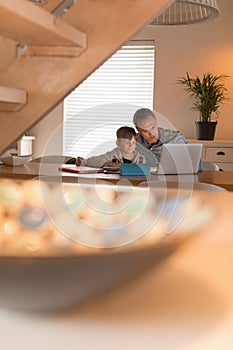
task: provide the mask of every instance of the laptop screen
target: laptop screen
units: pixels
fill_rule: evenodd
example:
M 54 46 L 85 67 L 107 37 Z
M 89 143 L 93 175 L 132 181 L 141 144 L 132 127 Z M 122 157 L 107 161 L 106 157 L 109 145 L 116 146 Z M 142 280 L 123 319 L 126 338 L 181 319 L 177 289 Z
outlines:
M 165 144 L 162 146 L 161 153 L 160 162 L 158 168 L 157 174 L 194 174 L 198 172 L 202 151 L 202 144 Z

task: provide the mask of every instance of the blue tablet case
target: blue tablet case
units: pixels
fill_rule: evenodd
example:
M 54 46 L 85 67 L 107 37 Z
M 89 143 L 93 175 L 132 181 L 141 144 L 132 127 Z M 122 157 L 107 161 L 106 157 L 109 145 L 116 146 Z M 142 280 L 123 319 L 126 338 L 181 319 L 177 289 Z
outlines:
M 140 176 L 146 176 L 150 175 L 150 166 L 147 164 L 133 164 L 124 163 L 120 164 L 120 171 L 121 175 Z

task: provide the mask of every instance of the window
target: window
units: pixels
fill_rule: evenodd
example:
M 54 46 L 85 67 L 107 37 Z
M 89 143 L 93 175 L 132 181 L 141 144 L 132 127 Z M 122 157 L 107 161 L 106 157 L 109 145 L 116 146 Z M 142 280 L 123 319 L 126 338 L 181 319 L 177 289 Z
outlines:
M 120 49 L 70 94 L 64 101 L 63 151 L 67 155 L 88 157 L 101 154 L 116 147 L 116 132 L 117 128 L 124 125 L 133 126 L 132 119 L 134 112 L 139 108 L 144 107 L 153 108 L 154 70 L 154 41 L 132 41 Z

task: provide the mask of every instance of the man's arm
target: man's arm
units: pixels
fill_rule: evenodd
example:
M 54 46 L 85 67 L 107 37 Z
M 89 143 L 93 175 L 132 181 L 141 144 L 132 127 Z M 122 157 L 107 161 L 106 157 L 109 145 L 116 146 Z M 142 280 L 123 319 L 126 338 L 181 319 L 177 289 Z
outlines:
M 187 142 L 186 138 L 184 136 L 181 131 L 174 130 L 170 129 L 166 129 L 160 128 L 159 127 L 160 139 L 161 144 L 168 143 L 177 143 L 186 144 Z
M 182 133 L 181 131 L 177 131 L 177 134 L 174 138 L 173 143 L 188 143 L 186 139 Z
M 159 166 L 158 165 L 158 161 L 156 157 L 151 150 L 148 149 L 144 146 L 138 142 L 137 141 L 136 147 L 138 152 L 144 156 L 146 161 L 146 165 L 147 164 L 153 167 Z

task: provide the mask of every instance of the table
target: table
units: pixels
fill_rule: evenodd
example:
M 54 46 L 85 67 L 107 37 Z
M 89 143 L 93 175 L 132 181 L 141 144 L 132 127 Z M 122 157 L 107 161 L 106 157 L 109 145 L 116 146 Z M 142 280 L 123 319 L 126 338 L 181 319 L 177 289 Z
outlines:
M 157 349 L 170 350 L 232 350 L 233 338 L 233 244 L 232 225 L 233 193 L 220 193 L 210 192 L 207 197 L 205 193 L 199 195 L 213 204 L 216 212 L 215 218 L 206 229 L 201 231 L 198 236 L 176 251 L 176 253 L 157 268 L 153 267 L 137 278 L 106 294 L 100 296 L 82 307 L 58 314 L 42 313 L 28 313 L 0 308 L 1 347 L 5 350 L 11 349 L 28 350 L 50 349 L 62 350 L 66 349 L 73 350 L 80 349 L 93 350 L 117 350 L 121 349 L 138 350 L 144 349 L 151 350 Z
M 229 191 L 233 191 L 233 171 L 202 171 L 204 172 L 200 172 L 198 175 L 199 182 L 203 182 L 212 184 L 223 187 Z
M 22 166 L 12 166 L 0 165 L 0 177 L 13 178 L 11 179 L 23 180 L 37 178 L 40 176 L 46 176 L 52 178 L 56 178 L 61 181 L 74 183 L 81 182 L 92 182 L 107 181 L 115 184 L 120 182 L 122 184 L 129 184 L 138 185 L 143 182 L 150 181 L 166 182 L 168 187 L 172 187 L 177 186 L 177 183 L 182 182 L 201 182 L 208 183 L 224 187 L 229 191 L 233 191 L 233 172 L 211 171 L 206 171 L 200 172 L 196 175 L 168 175 L 164 176 L 160 175 L 150 175 L 149 177 L 139 176 L 121 176 L 118 174 L 104 174 L 100 173 L 96 174 L 82 174 L 82 175 L 70 173 L 63 173 L 58 170 L 59 164 L 37 163 L 31 162 Z

